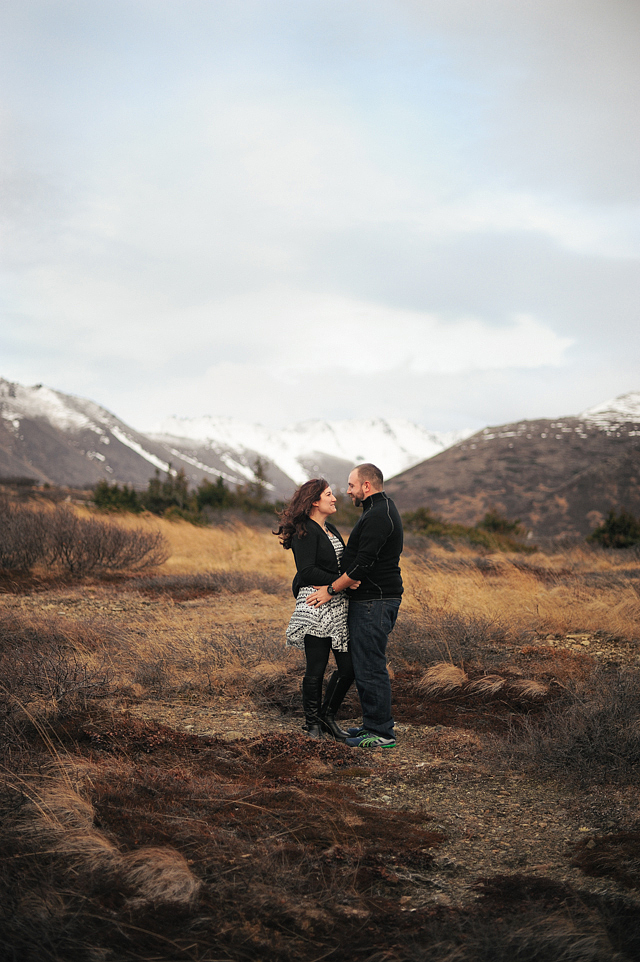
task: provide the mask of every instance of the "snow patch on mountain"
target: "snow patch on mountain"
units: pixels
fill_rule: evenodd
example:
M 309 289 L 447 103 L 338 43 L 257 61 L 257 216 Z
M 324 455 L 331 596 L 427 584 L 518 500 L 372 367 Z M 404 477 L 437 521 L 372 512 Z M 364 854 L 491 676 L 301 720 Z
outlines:
M 15 434 L 19 435 L 21 422 L 26 421 L 44 421 L 61 432 L 75 444 L 82 433 L 88 431 L 96 435 L 99 444 L 107 446 L 113 441 L 119 442 L 134 452 L 145 461 L 164 471 L 169 470 L 169 463 L 146 449 L 146 437 L 134 431 L 107 410 L 90 400 L 62 393 L 42 385 L 24 386 L 0 378 L 0 416 Z M 107 462 L 107 452 L 97 452 L 93 450 L 82 450 L 82 454 L 90 461 Z M 106 471 L 111 472 L 112 468 L 106 464 Z
M 610 429 L 622 423 L 629 422 L 640 423 L 640 392 L 629 392 L 590 408 L 579 415 L 580 419 L 590 421 L 605 429 Z
M 87 402 L 83 402 L 77 407 L 70 403 L 74 400 L 81 401 L 41 385 L 27 387 L 0 379 L 0 399 L 1 415 L 4 419 L 13 423 L 14 427 L 24 418 L 41 418 L 63 431 L 79 431 L 85 429 L 100 430 L 91 421 L 86 411 L 82 409 Z
M 212 449 L 231 470 L 253 480 L 254 474 L 249 464 L 237 460 L 238 453 L 249 454 L 248 461 L 252 461 L 258 456 L 271 460 L 289 477 L 298 484 L 307 479 L 283 432 L 272 431 L 259 424 L 223 417 L 206 416 L 192 419 L 172 417 L 163 421 L 156 432 L 149 435 L 155 440 L 178 447 L 184 439 Z
M 168 462 L 163 461 L 146 450 L 142 445 L 135 441 L 119 428 L 112 426 L 110 431 L 114 437 L 123 444 L 128 447 L 147 461 L 156 467 L 165 472 L 169 471 L 170 466 Z
M 150 436 L 167 444 L 171 440 L 177 447 L 182 439 L 211 448 L 226 462 L 232 451 L 255 454 L 272 462 L 298 485 L 309 477 L 303 462 L 329 456 L 354 464 L 370 461 L 378 465 L 386 477 L 390 477 L 436 454 L 469 435 L 470 431 L 441 433 L 429 431 L 405 419 L 359 419 L 335 421 L 311 420 L 293 424 L 279 431 L 268 429 L 259 424 L 219 417 L 181 418 L 173 417 L 162 422 L 157 433 Z M 239 471 L 241 467 L 234 458 L 233 470 Z

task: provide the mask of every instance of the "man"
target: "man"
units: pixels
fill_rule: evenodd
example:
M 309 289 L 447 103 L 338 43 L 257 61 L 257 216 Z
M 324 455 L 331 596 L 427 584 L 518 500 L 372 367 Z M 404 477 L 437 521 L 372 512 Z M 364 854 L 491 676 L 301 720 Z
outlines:
M 363 714 L 362 727 L 349 729 L 346 744 L 352 747 L 396 747 L 394 724 L 391 712 L 391 688 L 386 659 L 388 636 L 395 624 L 403 590 L 399 561 L 403 546 L 402 522 L 394 504 L 383 491 L 383 475 L 375 465 L 367 463 L 357 466 L 349 475 L 347 492 L 356 507 L 362 506 L 363 511 L 349 538 L 342 559 L 343 574 L 330 585 L 317 588 L 307 599 L 309 605 L 325 604 L 333 594 L 359 584 L 349 592 L 349 610 L 348 623 L 352 661 Z

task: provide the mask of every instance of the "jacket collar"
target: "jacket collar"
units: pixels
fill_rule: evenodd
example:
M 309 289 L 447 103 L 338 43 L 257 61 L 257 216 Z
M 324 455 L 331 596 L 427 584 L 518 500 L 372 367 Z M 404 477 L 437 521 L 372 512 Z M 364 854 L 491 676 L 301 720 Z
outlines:
M 363 512 L 367 511 L 374 504 L 380 501 L 386 501 L 387 497 L 384 491 L 380 491 L 373 494 L 367 497 L 362 503 Z
M 324 533 L 324 529 L 323 529 L 322 525 L 321 525 L 313 519 L 309 518 L 308 520 L 314 524 Z M 326 522 L 326 526 L 328 530 L 329 529 L 333 527 L 332 523 L 330 522 Z

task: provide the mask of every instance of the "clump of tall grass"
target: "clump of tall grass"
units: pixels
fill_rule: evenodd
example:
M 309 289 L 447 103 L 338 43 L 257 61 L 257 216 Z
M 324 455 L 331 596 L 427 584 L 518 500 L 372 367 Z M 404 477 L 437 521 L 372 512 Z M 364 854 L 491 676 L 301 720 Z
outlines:
M 427 669 L 418 680 L 415 686 L 418 692 L 428 699 L 483 702 L 489 702 L 499 698 L 503 701 L 512 705 L 535 707 L 547 701 L 550 696 L 550 687 L 535 680 L 522 678 L 509 678 L 494 674 L 483 674 L 470 678 L 465 670 L 448 662 L 434 665 Z
M 640 701 L 640 672 L 636 669 L 608 669 L 597 667 L 588 677 L 565 691 L 565 697 L 550 705 L 542 715 L 521 720 L 501 750 L 524 767 L 574 780 L 584 786 L 595 783 L 639 784 L 640 778 L 640 723 L 638 712 Z
M 9 766 L 19 766 L 22 755 L 30 750 L 27 730 L 34 726 L 46 734 L 47 721 L 51 716 L 94 698 L 104 697 L 110 690 L 112 673 L 104 658 L 96 661 L 93 655 L 99 640 L 90 628 L 72 623 L 66 624 L 57 619 L 26 618 L 11 611 L 0 611 L 0 763 Z

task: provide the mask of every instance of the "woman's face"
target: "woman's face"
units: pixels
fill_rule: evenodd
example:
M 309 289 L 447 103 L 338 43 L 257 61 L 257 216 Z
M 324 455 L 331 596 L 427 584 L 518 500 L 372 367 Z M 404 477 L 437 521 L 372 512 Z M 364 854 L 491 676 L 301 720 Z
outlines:
M 318 512 L 325 516 L 328 516 L 336 512 L 336 498 L 333 494 L 330 486 L 328 486 L 322 493 L 318 501 L 313 502 L 313 507 L 317 509 Z

